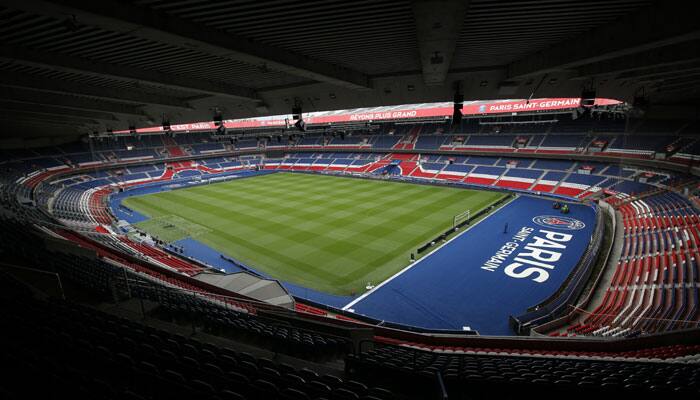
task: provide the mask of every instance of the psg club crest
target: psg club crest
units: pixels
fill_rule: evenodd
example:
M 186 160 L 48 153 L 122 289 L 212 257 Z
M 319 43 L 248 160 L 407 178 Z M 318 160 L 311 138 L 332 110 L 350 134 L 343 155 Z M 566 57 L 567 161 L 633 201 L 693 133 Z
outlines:
M 546 215 L 544 216 L 537 216 L 533 218 L 533 222 L 538 225 L 543 227 L 559 229 L 566 230 L 579 230 L 584 228 L 585 226 L 584 222 L 578 220 L 573 218 L 567 217 Z

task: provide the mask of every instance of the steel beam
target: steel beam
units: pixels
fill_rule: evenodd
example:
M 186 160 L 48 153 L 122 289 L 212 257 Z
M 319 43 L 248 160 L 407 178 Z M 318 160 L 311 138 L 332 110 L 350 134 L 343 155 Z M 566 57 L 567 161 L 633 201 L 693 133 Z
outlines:
M 171 45 L 193 49 L 213 56 L 229 58 L 293 75 L 355 89 L 370 89 L 370 79 L 366 74 L 338 65 L 315 59 L 280 48 L 256 42 L 242 36 L 225 32 L 159 11 L 121 1 L 108 0 L 92 1 L 70 0 L 35 1 L 5 0 L 8 6 L 23 10 L 64 19 L 69 15 L 75 16 L 76 22 Z
M 107 76 L 123 80 L 135 81 L 174 89 L 238 99 L 258 100 L 259 98 L 255 90 L 230 84 L 221 83 L 137 68 L 94 61 L 82 58 L 42 51 L 41 52 L 11 45 L 0 45 L 0 60 L 51 68 L 56 70 L 103 77 Z
M 413 11 L 416 24 L 417 37 L 422 67 L 423 80 L 426 85 L 440 85 L 444 83 L 447 76 L 454 53 L 456 45 L 465 17 L 468 1 L 452 0 L 422 0 L 413 2 Z
M 69 109 L 85 110 L 89 110 L 106 113 L 114 113 L 126 115 L 132 115 L 141 117 L 146 115 L 138 106 L 120 103 L 102 101 L 81 97 L 63 95 L 38 91 L 32 89 L 14 88 L 6 87 L 1 89 L 2 93 L 1 98 L 12 102 L 27 103 L 44 106 L 56 106 Z
M 181 109 L 192 110 L 192 107 L 183 100 L 173 97 L 157 94 L 142 92 L 137 90 L 121 88 L 117 89 L 94 86 L 72 81 L 65 81 L 15 72 L 7 71 L 0 73 L 0 86 L 9 87 L 30 89 L 57 94 L 63 94 L 84 96 L 106 100 L 115 100 L 124 103 L 158 105 Z
M 696 13 L 690 11 L 684 12 L 675 1 L 656 2 L 655 4 L 623 17 L 611 24 L 596 28 L 575 38 L 561 42 L 543 51 L 529 55 L 508 65 L 508 78 L 521 78 L 568 69 L 625 56 L 679 43 L 700 39 L 700 26 L 698 25 Z

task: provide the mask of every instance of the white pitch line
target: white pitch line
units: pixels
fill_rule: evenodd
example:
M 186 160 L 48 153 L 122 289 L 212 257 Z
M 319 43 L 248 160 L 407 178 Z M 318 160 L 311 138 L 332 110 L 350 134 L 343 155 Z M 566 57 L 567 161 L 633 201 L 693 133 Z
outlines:
M 504 207 L 521 196 L 517 194 L 515 198 L 499 207 L 499 208 L 469 227 L 446 242 L 440 245 L 425 256 L 417 261 L 410 264 L 378 285 L 366 292 L 343 307 L 342 310 L 347 310 L 389 282 L 428 258 L 434 253 L 454 240 L 458 238 L 482 222 L 486 220 L 497 211 Z

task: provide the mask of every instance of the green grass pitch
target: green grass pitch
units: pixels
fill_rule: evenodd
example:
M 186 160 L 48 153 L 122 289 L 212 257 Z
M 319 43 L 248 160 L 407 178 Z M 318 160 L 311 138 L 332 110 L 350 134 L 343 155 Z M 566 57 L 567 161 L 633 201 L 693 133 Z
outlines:
M 410 253 L 452 226 L 454 216 L 468 209 L 474 213 L 504 196 L 496 192 L 310 174 L 277 173 L 129 198 L 124 204 L 152 218 L 136 225 L 147 232 L 169 242 L 191 237 L 258 270 L 279 279 L 328 293 L 344 295 L 362 293 L 368 282 L 376 285 L 408 265 Z

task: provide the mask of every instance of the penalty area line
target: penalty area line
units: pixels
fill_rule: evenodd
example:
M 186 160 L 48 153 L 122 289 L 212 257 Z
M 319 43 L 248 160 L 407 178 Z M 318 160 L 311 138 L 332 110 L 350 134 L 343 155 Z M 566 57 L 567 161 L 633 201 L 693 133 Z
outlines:
M 417 261 L 410 264 L 398 272 L 368 291 L 341 308 L 342 310 L 354 312 L 351 307 L 363 300 L 386 284 L 393 280 L 404 273 L 430 257 L 436 252 L 441 249 L 473 228 L 493 215 L 498 211 L 519 197 L 517 194 L 516 197 L 506 202 L 488 215 L 447 241 L 441 244 L 425 256 Z

